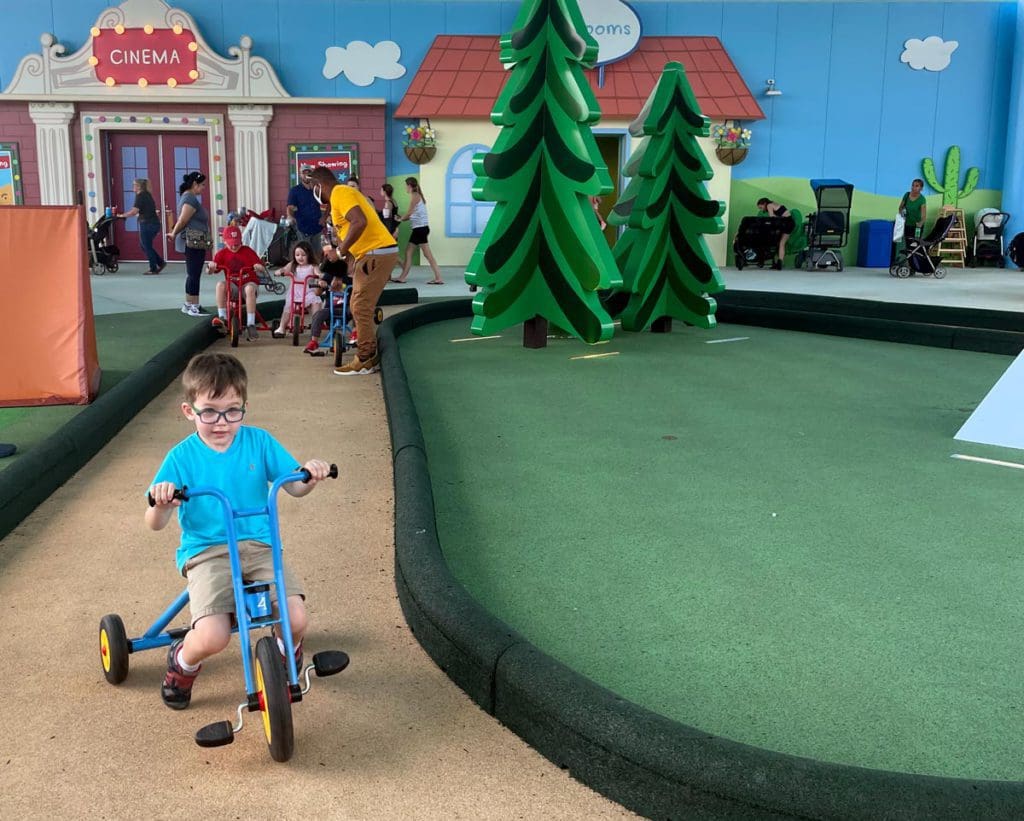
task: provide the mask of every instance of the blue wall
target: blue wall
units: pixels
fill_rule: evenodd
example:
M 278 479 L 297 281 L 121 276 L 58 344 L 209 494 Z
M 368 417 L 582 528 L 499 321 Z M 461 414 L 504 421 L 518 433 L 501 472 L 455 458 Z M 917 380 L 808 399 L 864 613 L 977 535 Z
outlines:
M 711 35 L 720 37 L 751 89 L 759 96 L 766 78 L 775 78 L 783 96 L 760 99 L 768 119 L 754 125 L 754 147 L 747 161 L 735 169 L 736 177 L 844 177 L 863 190 L 895 195 L 906 189 L 909 178 L 919 175 L 921 157 L 934 156 L 940 169 L 948 145 L 960 144 L 964 165 L 981 169 L 981 188 L 1002 188 L 1007 108 L 1014 44 L 1016 2 L 668 2 L 664 0 L 631 0 L 648 35 Z M 254 39 L 254 52 L 272 62 L 288 92 L 296 96 L 384 97 L 391 113 L 402 97 L 436 34 L 499 34 L 511 28 L 520 0 L 304 0 L 299 4 L 285 0 L 180 0 L 173 4 L 192 14 L 209 44 L 222 55 L 246 33 Z M 109 4 L 101 0 L 35 0 L 6 14 L 5 48 L 0 53 L 0 89 L 9 83 L 21 56 L 39 51 L 39 34 L 52 31 L 70 52 L 82 46 L 99 12 Z M 342 75 L 331 81 L 321 76 L 325 48 L 359 39 L 373 43 L 388 38 L 400 44 L 407 75 L 397 81 L 377 81 L 365 89 L 353 85 Z M 913 70 L 898 61 L 905 39 L 933 35 L 960 41 L 949 68 L 940 73 Z M 400 122 L 389 133 L 388 173 L 411 171 L 400 148 Z

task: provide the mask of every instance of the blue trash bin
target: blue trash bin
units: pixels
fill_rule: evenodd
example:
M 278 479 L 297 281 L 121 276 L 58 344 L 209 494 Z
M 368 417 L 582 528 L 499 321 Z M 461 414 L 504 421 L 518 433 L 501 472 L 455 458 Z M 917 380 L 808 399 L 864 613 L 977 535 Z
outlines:
M 859 236 L 857 262 L 858 267 L 877 268 L 888 268 L 890 264 L 894 223 L 888 220 L 866 220 L 859 223 Z

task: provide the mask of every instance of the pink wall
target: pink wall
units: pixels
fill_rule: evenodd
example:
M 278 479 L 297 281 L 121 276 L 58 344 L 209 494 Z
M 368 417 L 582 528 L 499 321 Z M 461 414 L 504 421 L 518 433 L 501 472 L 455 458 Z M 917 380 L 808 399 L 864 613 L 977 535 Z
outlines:
M 25 204 L 37 205 L 42 204 L 36 162 L 36 144 L 35 127 L 29 114 L 29 104 L 25 102 L 12 102 L 0 101 L 0 142 L 18 142 L 22 176 L 22 186 Z
M 379 200 L 378 190 L 385 181 L 385 110 L 383 105 L 320 106 L 308 105 L 280 105 L 275 107 L 275 113 L 268 130 L 270 189 L 271 204 L 276 208 L 279 216 L 284 212 L 289 186 L 289 161 L 288 146 L 293 143 L 315 144 L 320 143 L 358 143 L 359 173 L 362 190 Z

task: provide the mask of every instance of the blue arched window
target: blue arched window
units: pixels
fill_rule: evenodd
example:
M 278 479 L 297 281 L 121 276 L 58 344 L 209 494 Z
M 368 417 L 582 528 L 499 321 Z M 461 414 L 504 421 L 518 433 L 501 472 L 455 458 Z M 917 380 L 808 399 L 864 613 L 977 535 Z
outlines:
M 446 235 L 450 237 L 480 237 L 494 207 L 494 202 L 480 202 L 473 199 L 472 188 L 475 178 L 471 162 L 476 153 L 490 151 L 489 147 L 481 144 L 472 144 L 464 147 L 455 153 L 448 167 L 446 183 L 447 205 Z

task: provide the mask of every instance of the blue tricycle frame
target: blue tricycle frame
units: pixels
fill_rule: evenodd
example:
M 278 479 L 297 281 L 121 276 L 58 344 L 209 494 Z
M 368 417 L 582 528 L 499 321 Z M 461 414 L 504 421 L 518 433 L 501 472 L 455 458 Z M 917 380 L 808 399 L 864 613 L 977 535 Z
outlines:
M 213 747 L 231 743 L 243 725 L 243 711 L 263 712 L 264 729 L 272 757 L 282 762 L 291 757 L 293 742 L 290 708 L 310 690 L 310 673 L 314 670 L 319 677 L 337 674 L 348 666 L 348 656 L 339 650 L 316 653 L 312 664 L 300 671 L 296 663 L 284 577 L 277 500 L 282 485 L 298 481 L 309 482 L 310 474 L 305 469 L 278 477 L 270 486 L 265 507 L 234 511 L 229 499 L 217 488 L 181 489 L 174 493 L 184 503 L 195 497 L 210 496 L 218 500 L 224 512 L 237 624 L 231 631 L 239 636 L 247 700 L 238 706 L 236 724 L 226 721 L 208 725 L 197 732 L 196 741 L 200 746 Z M 166 629 L 189 602 L 187 587 L 139 638 L 127 638 L 121 618 L 115 614 L 107 614 L 100 621 L 100 654 L 105 677 L 112 684 L 121 684 L 128 677 L 128 655 L 136 652 L 168 646 L 186 634 L 189 628 Z M 266 514 L 269 520 L 274 579 L 246 583 L 243 578 L 235 524 L 237 520 Z M 265 636 L 257 643 L 254 662 L 250 630 L 277 625 L 285 650 L 283 663 L 276 639 Z M 278 616 L 274 616 L 270 600 L 271 584 L 276 595 Z M 337 465 L 331 465 L 330 477 L 337 478 Z M 300 685 L 300 675 L 305 672 L 305 688 Z
M 335 306 L 332 298 L 328 296 L 328 305 L 330 312 L 330 322 L 327 335 L 319 344 L 318 356 L 329 350 L 333 352 L 335 368 L 341 366 L 344 352 L 350 347 L 349 336 L 354 327 L 354 322 L 348 321 L 351 294 L 353 286 L 346 284 L 345 289 L 342 293 L 342 302 L 341 306 Z M 383 320 L 383 312 L 379 305 L 374 310 L 374 322 L 379 325 Z

